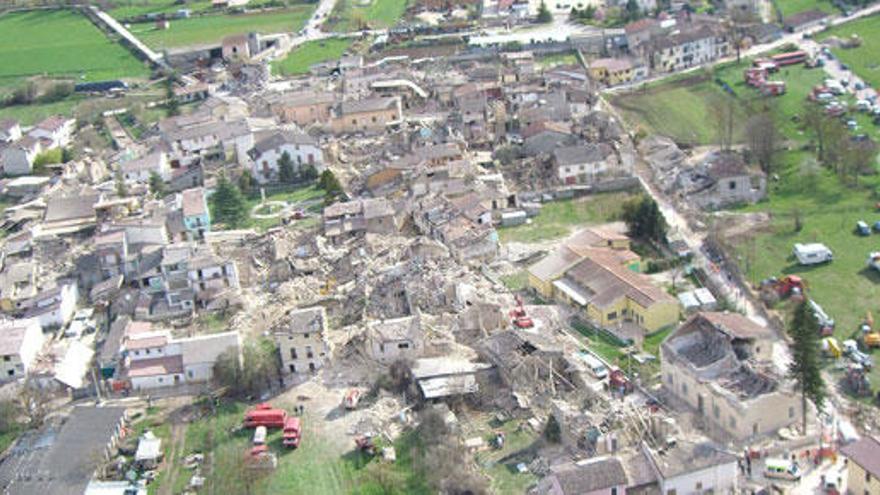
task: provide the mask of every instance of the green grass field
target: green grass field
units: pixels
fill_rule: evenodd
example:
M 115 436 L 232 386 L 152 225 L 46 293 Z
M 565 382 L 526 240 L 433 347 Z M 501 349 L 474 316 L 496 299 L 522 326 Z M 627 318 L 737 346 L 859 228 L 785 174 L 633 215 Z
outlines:
M 211 468 L 202 472 L 206 479 L 204 493 L 249 493 L 255 495 L 285 493 L 307 493 L 317 495 L 356 494 L 377 494 L 382 492 L 368 474 L 367 466 L 374 462 L 353 450 L 341 456 L 330 448 L 317 426 L 325 419 L 306 415 L 303 421 L 303 440 L 299 447 L 293 450 L 283 447 L 280 429 L 271 431 L 266 442 L 278 458 L 278 467 L 273 471 L 252 471 L 242 467 L 245 456 L 251 446 L 252 430 L 237 429 L 248 406 L 241 403 L 226 402 L 219 406 L 216 413 L 186 425 L 183 449 L 177 453 L 179 460 L 192 453 L 204 453 L 210 457 Z M 419 446 L 419 440 L 413 432 L 405 432 L 395 443 L 397 462 L 390 467 L 390 475 L 399 482 L 400 493 L 428 495 L 429 491 L 422 480 L 414 475 L 412 451 Z M 192 473 L 177 461 L 158 482 L 151 485 L 151 493 L 158 493 L 160 483 L 172 483 L 172 493 L 184 492 Z
M 301 29 L 314 10 L 314 5 L 302 5 L 275 11 L 250 14 L 221 14 L 176 20 L 171 20 L 169 30 L 156 30 L 154 23 L 140 23 L 132 25 L 131 32 L 149 46 L 158 49 L 217 44 L 226 36 L 251 32 L 267 33 L 294 32 Z
M 623 117 L 631 124 L 636 124 L 650 134 L 655 133 L 667 136 L 680 143 L 692 145 L 710 144 L 716 140 L 713 110 L 719 103 L 730 97 L 716 84 L 708 74 L 699 74 L 684 78 L 678 78 L 670 82 L 624 94 L 616 95 L 610 100 L 621 112 Z M 745 117 L 745 111 L 738 107 L 736 121 L 741 124 Z M 741 135 L 741 125 L 737 125 L 735 132 L 737 140 Z
M 176 0 L 116 0 L 105 9 L 116 19 L 123 19 L 155 13 L 175 14 L 182 9 L 189 10 L 191 14 L 215 11 L 223 12 L 223 9 L 215 9 L 210 0 L 189 0 L 184 4 L 176 3 Z M 271 0 L 252 0 L 245 6 L 249 9 L 257 8 L 273 1 Z M 284 4 L 288 7 L 305 3 L 297 0 L 285 0 Z
M 544 57 L 540 57 L 536 59 L 537 64 L 542 67 L 552 67 L 558 65 L 578 64 L 578 60 L 575 54 L 571 52 L 567 53 L 562 53 L 550 55 Z
M 803 140 L 796 119 L 802 111 L 806 98 L 813 86 L 823 81 L 824 73 L 821 69 L 807 69 L 800 65 L 788 67 L 773 75 L 772 80 L 785 80 L 787 87 L 786 95 L 778 97 L 762 97 L 757 90 L 746 85 L 742 76 L 742 71 L 752 63 L 749 59 L 738 63 L 731 63 L 716 67 L 711 75 L 704 74 L 678 78 L 629 93 L 616 95 L 610 100 L 621 112 L 630 125 L 636 125 L 651 133 L 655 133 L 668 136 L 680 143 L 691 145 L 703 145 L 717 143 L 716 120 L 711 107 L 724 98 L 734 98 L 736 102 L 736 123 L 734 135 L 735 141 L 743 141 L 743 125 L 750 112 L 759 110 L 765 105 L 776 106 L 781 133 L 790 139 Z M 714 80 L 719 79 L 729 85 L 736 95 L 730 96 Z
M 880 49 L 880 16 L 875 15 L 838 26 L 822 33 L 818 38 L 823 39 L 833 35 L 842 38 L 847 38 L 854 34 L 858 34 L 862 40 L 862 46 L 852 49 L 834 49 L 833 53 L 838 59 L 846 64 L 867 83 L 876 88 L 880 88 L 880 58 L 876 55 Z
M 273 63 L 272 66 L 273 73 L 280 75 L 295 75 L 304 74 L 308 72 L 310 66 L 322 62 L 339 59 L 343 54 L 351 45 L 353 41 L 346 39 L 333 38 L 328 40 L 312 41 L 307 42 L 293 50 L 282 60 Z
M 805 177 L 799 165 L 809 156 L 805 151 L 784 153 L 780 172 L 781 180 L 771 186 L 769 200 L 749 207 L 743 211 L 767 211 L 773 218 L 769 227 L 732 241 L 747 279 L 754 284 L 767 277 L 789 274 L 798 274 L 807 280 L 809 293 L 836 322 L 835 336 L 840 340 L 851 338 L 866 311 L 879 312 L 877 296 L 880 291 L 880 273 L 866 267 L 868 253 L 878 249 L 877 234 L 861 238 L 854 233 L 855 223 L 861 219 L 871 224 L 880 219 L 880 214 L 875 209 L 876 195 L 872 193 L 880 184 L 880 176 L 863 177 L 861 188 L 847 188 L 829 171 L 823 169 L 815 178 Z M 822 242 L 834 252 L 834 262 L 816 266 L 799 266 L 791 255 L 795 242 Z M 800 214 L 803 227 L 799 233 L 794 230 L 795 212 Z M 872 373 L 872 383 L 876 386 L 880 381 L 880 370 L 875 367 Z M 875 359 L 880 359 L 880 353 L 876 352 Z
M 361 22 L 365 23 L 372 29 L 388 28 L 394 26 L 401 18 L 405 12 L 408 0 L 337 0 L 337 4 L 327 23 L 328 28 L 334 31 L 357 31 Z
M 831 14 L 838 13 L 831 1 L 827 0 L 776 0 L 775 4 L 780 8 L 784 17 L 787 17 L 802 12 L 817 9 Z
M 63 10 L 53 11 L 40 11 L 5 14 L 0 17 L 0 85 L 14 84 L 26 77 L 41 75 L 91 81 L 122 78 L 147 78 L 150 74 L 149 69 L 125 48 L 108 38 L 81 14 Z
M 622 212 L 622 204 L 631 196 L 627 193 L 603 193 L 576 199 L 563 200 L 543 204 L 540 214 L 532 219 L 532 223 L 513 227 L 502 228 L 498 230 L 501 242 L 536 242 L 562 238 L 574 231 L 575 227 L 608 222 L 618 220 Z

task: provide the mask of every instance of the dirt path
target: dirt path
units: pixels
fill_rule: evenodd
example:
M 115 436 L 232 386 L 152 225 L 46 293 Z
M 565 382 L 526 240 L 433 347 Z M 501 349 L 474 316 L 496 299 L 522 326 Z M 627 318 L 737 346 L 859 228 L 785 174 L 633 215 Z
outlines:
M 171 426 L 170 439 L 170 450 L 164 463 L 163 470 L 167 477 L 160 487 L 159 495 L 173 495 L 173 488 L 175 484 L 178 472 L 174 467 L 179 464 L 177 458 L 184 447 L 186 425 L 178 421 L 173 421 Z

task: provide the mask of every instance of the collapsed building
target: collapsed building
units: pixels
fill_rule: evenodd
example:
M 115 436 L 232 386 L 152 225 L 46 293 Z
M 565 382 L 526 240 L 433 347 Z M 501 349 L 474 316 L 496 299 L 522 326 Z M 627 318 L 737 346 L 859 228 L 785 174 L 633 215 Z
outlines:
M 727 313 L 696 313 L 668 336 L 661 346 L 663 390 L 696 411 L 714 433 L 740 440 L 771 434 L 801 420 L 800 400 L 772 362 L 772 331 L 739 314 Z

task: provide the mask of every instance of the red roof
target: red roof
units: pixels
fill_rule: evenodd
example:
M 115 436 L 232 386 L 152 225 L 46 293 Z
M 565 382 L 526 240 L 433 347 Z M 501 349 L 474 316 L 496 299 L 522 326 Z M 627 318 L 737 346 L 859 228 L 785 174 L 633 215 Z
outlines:
M 169 356 L 157 358 L 145 359 L 131 361 L 128 370 L 128 377 L 145 377 L 175 374 L 179 374 L 183 372 L 183 365 L 182 356 Z

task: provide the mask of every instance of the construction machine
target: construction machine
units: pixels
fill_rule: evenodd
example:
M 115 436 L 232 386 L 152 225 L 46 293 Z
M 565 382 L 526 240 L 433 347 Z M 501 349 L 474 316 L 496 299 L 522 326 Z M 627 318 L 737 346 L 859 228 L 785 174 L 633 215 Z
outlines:
M 522 299 L 519 295 L 515 295 L 516 306 L 514 309 L 510 311 L 510 316 L 514 325 L 520 329 L 532 328 L 534 325 L 532 318 L 528 316 L 526 311 L 525 311 Z
M 868 311 L 865 318 L 860 326 L 862 340 L 862 344 L 866 350 L 880 347 L 880 332 L 877 332 L 874 328 L 874 323 L 872 315 L 870 311 Z

